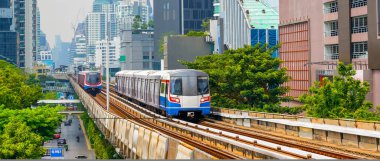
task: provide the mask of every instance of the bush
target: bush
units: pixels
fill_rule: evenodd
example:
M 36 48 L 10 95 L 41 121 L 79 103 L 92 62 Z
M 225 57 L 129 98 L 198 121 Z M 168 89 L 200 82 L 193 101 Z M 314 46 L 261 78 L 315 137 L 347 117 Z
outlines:
M 105 139 L 101 133 L 101 132 L 96 126 L 96 125 L 90 117 L 88 115 L 86 110 L 84 114 L 82 114 L 82 119 L 84 123 L 85 128 L 89 139 L 93 148 L 94 148 L 97 160 L 98 159 L 122 159 L 117 155 L 117 153 L 112 145 Z M 115 158 L 114 157 L 115 154 L 118 156 Z

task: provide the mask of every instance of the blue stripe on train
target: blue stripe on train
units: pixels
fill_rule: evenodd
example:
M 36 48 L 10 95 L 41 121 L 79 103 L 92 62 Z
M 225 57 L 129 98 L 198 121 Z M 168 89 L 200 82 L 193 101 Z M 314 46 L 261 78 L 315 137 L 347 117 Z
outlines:
M 96 86 L 92 86 L 84 85 L 84 88 L 85 90 L 95 88 L 101 90 L 102 89 L 102 85 Z
M 166 113 L 170 116 L 178 116 L 179 112 L 182 111 L 191 111 L 189 112 L 196 111 L 202 111 L 202 115 L 209 115 L 210 113 L 210 102 L 208 102 L 200 104 L 200 107 L 193 107 L 191 108 L 181 107 L 181 104 L 177 103 L 173 103 L 169 101 L 169 100 L 164 97 L 161 97 L 160 95 L 160 108 L 166 111 Z M 166 100 L 166 104 L 165 106 L 165 102 Z

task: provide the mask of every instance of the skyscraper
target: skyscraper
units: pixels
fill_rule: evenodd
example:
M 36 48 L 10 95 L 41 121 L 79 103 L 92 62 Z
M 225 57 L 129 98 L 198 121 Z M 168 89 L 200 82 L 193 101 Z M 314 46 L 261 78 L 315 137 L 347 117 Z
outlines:
M 37 37 L 38 39 L 37 32 L 37 0 L 14 0 L 14 17 L 15 29 L 19 36 L 19 67 L 23 68 L 32 69 L 33 65 L 33 61 L 35 61 L 37 53 Z
M 86 23 L 86 32 L 88 60 L 91 63 L 95 63 L 95 49 L 97 41 L 105 40 L 107 31 L 106 30 L 106 23 L 108 23 L 108 26 L 109 40 L 111 40 L 118 35 L 118 28 L 115 11 L 115 5 L 112 0 L 95 0 L 93 4 L 93 12 L 87 14 Z
M 158 56 L 160 46 L 160 42 L 165 34 L 185 34 L 190 31 L 202 31 L 202 21 L 213 17 L 214 6 L 213 5 L 213 0 L 160 0 L 158 1 L 154 1 L 154 8 L 155 34 L 155 52 Z
M 0 0 L 0 58 L 1 60 L 5 60 L 15 65 L 19 64 L 18 63 L 18 36 L 16 32 L 14 30 L 12 25 L 13 15 L 12 10 L 13 6 L 10 2 L 10 0 Z
M 119 30 L 131 30 L 134 18 L 138 15 L 141 19 L 141 23 L 148 24 L 151 19 L 151 17 L 149 11 L 149 6 L 145 3 L 138 2 L 134 1 L 120 1 L 116 8 L 117 19 L 119 27 Z

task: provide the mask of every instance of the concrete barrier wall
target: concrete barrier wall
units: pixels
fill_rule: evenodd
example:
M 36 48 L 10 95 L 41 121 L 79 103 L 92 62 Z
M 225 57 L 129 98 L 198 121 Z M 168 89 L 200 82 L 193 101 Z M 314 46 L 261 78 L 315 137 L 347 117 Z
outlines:
M 272 123 L 267 121 L 252 119 L 243 119 L 243 123 L 237 119 L 238 121 L 232 123 L 241 126 L 250 127 L 278 133 L 285 134 L 291 136 L 299 137 L 307 139 L 314 140 L 322 141 L 344 146 L 368 150 L 376 151 L 380 151 L 380 142 L 379 138 L 372 138 L 363 136 L 353 135 L 335 132 L 324 130 L 313 129 L 304 127 L 299 127 L 291 126 L 279 123 Z M 217 109 L 213 108 L 212 111 L 217 111 L 222 113 L 237 114 L 241 113 L 241 116 L 248 116 L 260 118 L 281 118 L 289 120 L 302 122 L 322 124 L 354 128 L 376 131 L 380 131 L 380 123 L 376 122 L 367 122 L 351 120 L 343 119 L 328 119 L 318 118 L 300 117 L 296 116 L 266 113 L 261 112 L 245 111 L 237 112 L 237 110 L 223 109 Z M 226 119 L 233 120 L 232 118 L 221 118 Z
M 260 118 L 271 118 L 282 119 L 286 119 L 304 122 L 308 122 L 315 123 L 333 125 L 339 126 L 356 128 L 368 130 L 373 130 L 380 131 L 380 122 L 370 122 L 353 120 L 345 119 L 334 119 L 312 118 L 306 117 L 291 115 L 278 114 L 270 113 L 259 112 L 249 111 L 240 110 L 221 108 L 212 108 L 211 111 L 213 112 L 217 112 L 229 114 L 233 114 L 243 116 L 248 116 Z
M 202 159 L 214 159 L 216 158 L 204 152 L 203 152 L 180 141 L 158 133 L 138 124 L 132 120 L 121 119 L 121 118 L 106 111 L 98 104 L 72 80 L 70 80 L 73 87 L 89 114 L 93 118 L 101 118 L 94 120 L 97 126 L 113 145 L 115 148 L 119 148 L 122 156 L 132 159 L 195 159 L 193 158 Z

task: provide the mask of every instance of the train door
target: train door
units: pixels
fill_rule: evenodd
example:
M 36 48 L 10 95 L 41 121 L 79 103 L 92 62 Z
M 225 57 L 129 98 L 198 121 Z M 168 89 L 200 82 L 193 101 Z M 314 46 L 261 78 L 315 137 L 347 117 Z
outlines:
M 159 98 L 160 102 L 160 104 L 159 102 L 161 108 L 166 108 L 167 106 L 167 86 L 166 82 L 161 82 L 160 87 L 160 97 L 159 95 L 160 99 Z

